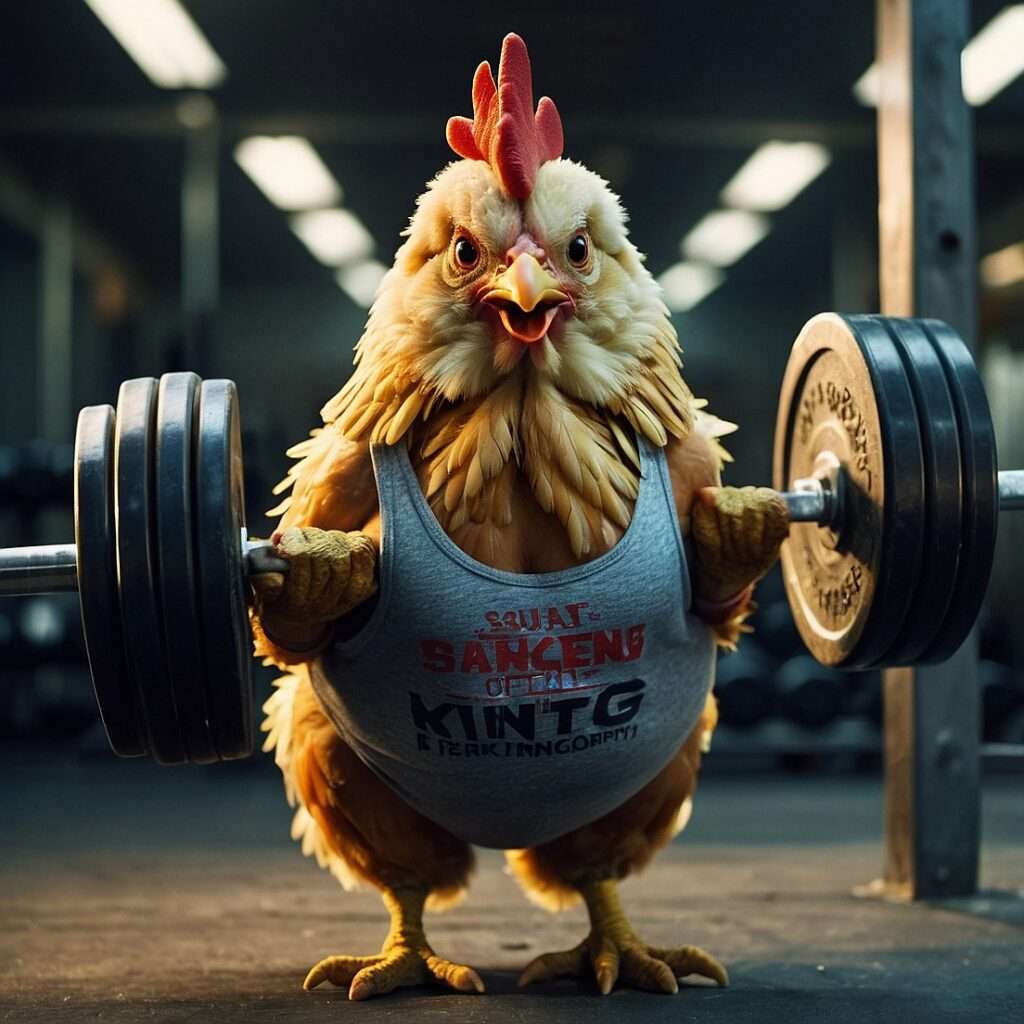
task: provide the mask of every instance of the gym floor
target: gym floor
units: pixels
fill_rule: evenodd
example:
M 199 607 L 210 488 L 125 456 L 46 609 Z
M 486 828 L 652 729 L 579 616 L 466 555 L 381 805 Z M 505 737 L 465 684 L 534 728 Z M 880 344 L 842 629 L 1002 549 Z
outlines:
M 288 840 L 289 816 L 278 779 L 269 761 L 202 769 L 164 769 L 138 762 L 77 761 L 55 752 L 0 749 L 0 764 L 8 781 L 0 797 L 4 836 L 0 875 L 0 1021 L 63 1021 L 385 1021 L 575 1021 L 885 1022 L 1020 1022 L 1024 997 L 1024 812 L 1020 774 L 985 779 L 983 898 L 957 905 L 903 906 L 853 895 L 880 872 L 881 787 L 878 778 L 712 773 L 702 787 L 691 826 L 645 875 L 623 887 L 637 929 L 654 944 L 697 943 L 716 953 L 732 971 L 730 989 L 685 985 L 674 999 L 622 990 L 602 1000 L 592 984 L 564 982 L 518 992 L 515 972 L 537 952 L 573 945 L 585 931 L 581 909 L 553 917 L 523 900 L 496 853 L 483 850 L 470 899 L 460 908 L 427 921 L 436 949 L 479 967 L 489 990 L 486 996 L 460 996 L 422 988 L 355 1005 L 338 989 L 301 990 L 305 970 L 324 954 L 375 952 L 385 931 L 385 915 L 373 892 L 345 894 Z

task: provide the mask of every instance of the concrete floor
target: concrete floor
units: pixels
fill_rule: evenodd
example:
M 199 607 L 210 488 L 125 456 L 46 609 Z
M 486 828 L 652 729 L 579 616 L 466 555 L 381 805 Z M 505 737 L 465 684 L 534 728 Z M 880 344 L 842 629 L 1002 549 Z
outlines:
M 686 985 L 675 998 L 619 990 L 602 1000 L 591 983 L 561 982 L 521 993 L 515 989 L 516 972 L 538 952 L 573 945 L 585 932 L 582 910 L 554 917 L 527 904 L 503 869 L 500 854 L 484 851 L 468 903 L 427 923 L 436 950 L 479 968 L 490 991 L 484 996 L 459 996 L 425 988 L 353 1005 L 339 989 L 301 990 L 305 969 L 326 954 L 374 952 L 385 930 L 385 916 L 374 893 L 345 894 L 287 840 L 288 812 L 277 781 L 266 764 L 195 770 L 122 762 L 84 764 L 8 752 L 0 761 L 9 781 L 0 798 L 4 835 L 0 870 L 0 1020 L 21 1022 L 362 1021 L 600 1022 L 604 1021 L 857 1022 L 1024 1022 L 1024 901 L 998 895 L 966 907 L 899 906 L 852 896 L 853 889 L 877 876 L 880 860 L 881 785 L 865 778 L 710 777 L 704 784 L 691 827 L 646 874 L 623 887 L 636 929 L 653 944 L 700 943 L 725 961 L 733 977 L 730 989 Z M 1019 893 L 1024 887 L 1024 806 L 1020 775 L 986 781 L 984 886 Z

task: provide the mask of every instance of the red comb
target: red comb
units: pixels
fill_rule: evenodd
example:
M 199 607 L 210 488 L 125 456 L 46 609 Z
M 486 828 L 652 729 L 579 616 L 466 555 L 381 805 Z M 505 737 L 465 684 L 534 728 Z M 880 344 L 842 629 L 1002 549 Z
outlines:
M 504 38 L 496 87 L 488 61 L 479 64 L 473 80 L 473 119 L 458 116 L 448 119 L 446 134 L 449 145 L 461 157 L 486 161 L 497 175 L 505 191 L 515 198 L 526 198 L 532 190 L 538 168 L 542 163 L 560 156 L 563 148 L 563 132 L 560 118 L 552 99 L 541 97 L 534 115 L 531 67 L 525 43 L 518 35 L 511 33 Z

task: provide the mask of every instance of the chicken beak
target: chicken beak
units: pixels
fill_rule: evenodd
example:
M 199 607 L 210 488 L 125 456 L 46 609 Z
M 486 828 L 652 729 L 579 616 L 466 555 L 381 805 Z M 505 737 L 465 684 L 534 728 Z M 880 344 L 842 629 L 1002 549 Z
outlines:
M 541 340 L 546 334 L 561 305 L 571 301 L 567 293 L 560 289 L 554 277 L 544 269 L 532 255 L 522 252 L 509 267 L 499 272 L 495 279 L 494 286 L 483 295 L 481 300 L 497 309 L 503 326 L 509 335 L 527 344 Z

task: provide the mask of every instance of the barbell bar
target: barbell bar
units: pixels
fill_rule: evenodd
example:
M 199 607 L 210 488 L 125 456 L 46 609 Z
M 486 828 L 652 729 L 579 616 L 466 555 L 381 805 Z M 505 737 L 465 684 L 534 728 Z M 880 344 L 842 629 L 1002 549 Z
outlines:
M 1024 508 L 1024 471 L 998 471 L 988 403 L 969 350 L 951 328 L 937 321 L 823 314 L 809 321 L 794 344 L 785 373 L 775 434 L 773 478 L 795 526 L 781 553 L 787 596 L 803 640 L 817 660 L 834 667 L 859 670 L 949 657 L 973 626 L 991 570 L 998 510 Z M 90 406 L 79 414 L 75 452 L 75 543 L 0 550 L 0 597 L 78 590 L 94 689 L 112 748 L 124 757 L 149 753 L 162 763 L 207 762 L 247 756 L 255 745 L 246 577 L 287 569 L 267 542 L 249 540 L 245 526 L 238 402 L 234 384 L 179 373 L 124 382 L 116 406 Z
M 0 597 L 8 597 L 78 592 L 77 549 L 75 544 L 61 544 L 26 546 L 0 549 Z M 239 536 L 246 575 L 274 572 L 287 572 L 287 562 L 275 556 L 273 546 L 267 541 L 249 540 L 244 529 Z

